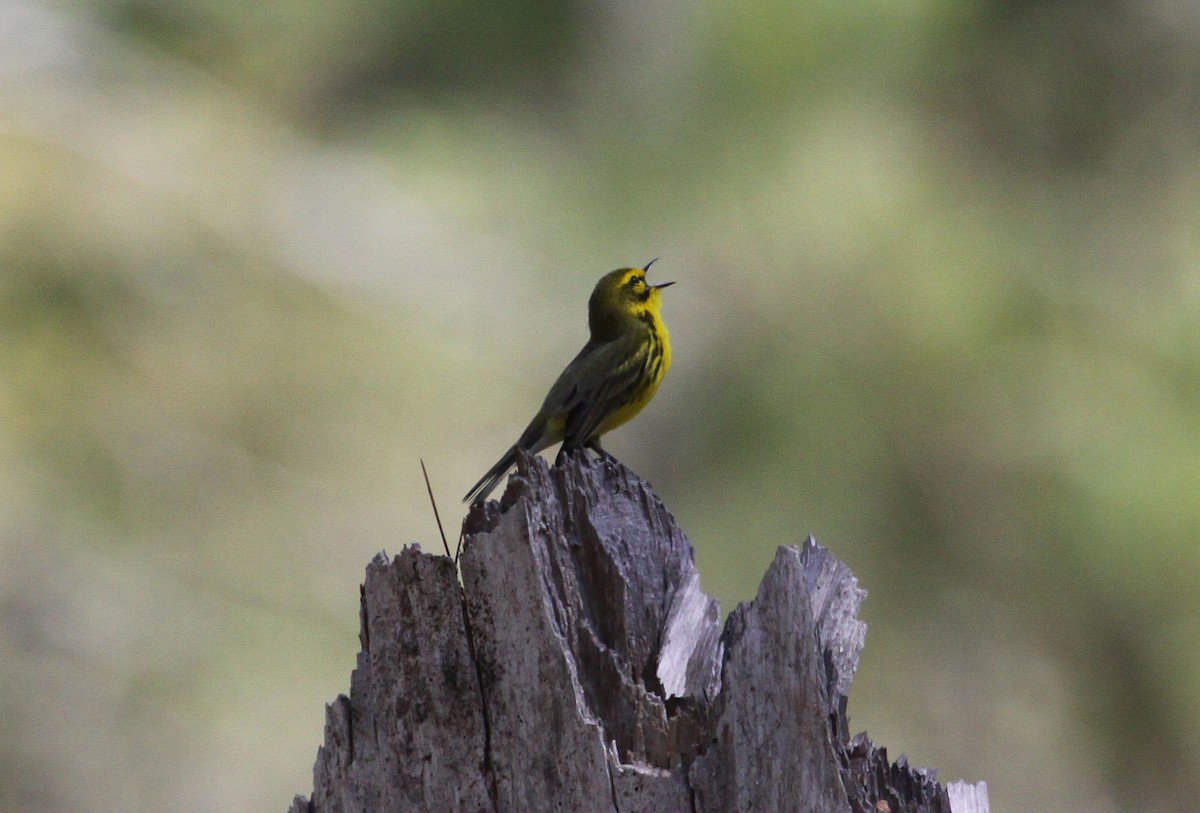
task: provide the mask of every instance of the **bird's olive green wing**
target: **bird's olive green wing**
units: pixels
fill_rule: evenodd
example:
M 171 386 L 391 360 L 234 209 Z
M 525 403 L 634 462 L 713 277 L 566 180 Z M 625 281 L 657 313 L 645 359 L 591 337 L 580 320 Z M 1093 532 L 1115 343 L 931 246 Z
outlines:
M 635 332 L 606 343 L 585 348 L 568 367 L 548 395 L 544 408 L 552 414 L 565 415 L 564 445 L 570 448 L 580 447 L 592 439 L 605 419 L 632 399 L 643 380 L 649 348 L 643 337 Z

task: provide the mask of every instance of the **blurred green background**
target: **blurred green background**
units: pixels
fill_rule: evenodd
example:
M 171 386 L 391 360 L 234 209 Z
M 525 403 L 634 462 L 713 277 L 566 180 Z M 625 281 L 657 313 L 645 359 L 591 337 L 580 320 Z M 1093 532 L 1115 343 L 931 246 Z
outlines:
M 325 704 L 347 688 L 357 649 L 357 584 L 371 555 L 414 542 L 440 550 L 417 463 L 425 458 L 447 523 L 456 525 L 460 496 L 513 439 L 585 336 L 585 298 L 601 273 L 658 256 L 677 362 L 653 406 L 605 445 L 655 485 L 695 544 L 705 584 L 726 606 L 751 597 L 775 547 L 813 533 L 853 568 L 868 591 L 868 639 L 851 702 L 852 726 L 946 779 L 988 780 L 995 811 L 1190 810 L 1200 778 L 1200 226 L 1200 6 L 1168 1 L 689 3 L 478 2 L 85 0 L 0 3 L 0 763 L 2 811 L 284 810 L 295 792 L 309 793 Z

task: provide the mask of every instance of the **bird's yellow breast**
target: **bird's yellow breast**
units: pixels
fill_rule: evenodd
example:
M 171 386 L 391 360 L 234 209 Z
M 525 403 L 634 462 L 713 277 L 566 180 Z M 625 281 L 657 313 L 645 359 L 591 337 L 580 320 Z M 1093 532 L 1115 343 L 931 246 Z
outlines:
M 654 308 L 648 314 L 649 333 L 646 342 L 647 352 L 644 362 L 644 372 L 639 385 L 628 400 L 612 412 L 601 424 L 596 434 L 600 436 L 618 427 L 632 419 L 652 400 L 671 365 L 672 358 L 669 334 L 665 325 Z

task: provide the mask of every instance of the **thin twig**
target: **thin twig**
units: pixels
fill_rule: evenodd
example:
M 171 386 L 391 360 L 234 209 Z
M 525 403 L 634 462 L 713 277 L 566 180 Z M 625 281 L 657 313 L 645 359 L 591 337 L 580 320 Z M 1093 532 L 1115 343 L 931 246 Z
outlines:
M 436 504 L 425 465 L 422 459 L 419 458 L 427 490 L 437 525 L 447 557 L 451 557 L 451 555 Z

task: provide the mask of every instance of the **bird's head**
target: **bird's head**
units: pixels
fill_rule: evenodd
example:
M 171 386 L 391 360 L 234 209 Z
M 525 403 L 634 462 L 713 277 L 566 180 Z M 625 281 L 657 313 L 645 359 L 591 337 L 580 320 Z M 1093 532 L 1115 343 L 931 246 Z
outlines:
M 607 340 L 615 337 L 632 322 L 658 318 L 661 301 L 661 289 L 673 284 L 673 281 L 651 286 L 646 279 L 647 272 L 655 260 L 651 261 L 641 268 L 624 268 L 615 270 L 602 277 L 595 287 L 589 301 L 589 325 L 592 338 L 598 340 Z

